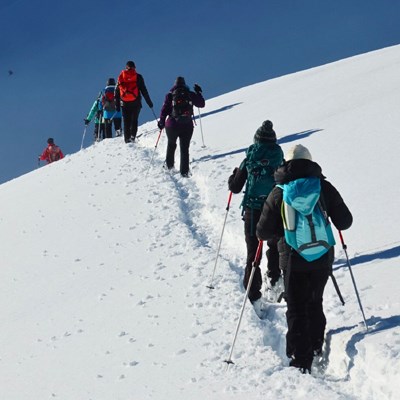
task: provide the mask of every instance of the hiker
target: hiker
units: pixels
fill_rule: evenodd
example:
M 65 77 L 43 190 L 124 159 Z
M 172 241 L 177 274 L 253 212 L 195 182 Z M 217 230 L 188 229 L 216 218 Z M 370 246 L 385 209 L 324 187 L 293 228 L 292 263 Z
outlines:
M 160 118 L 158 124 L 159 130 L 165 129 L 168 140 L 165 164 L 165 168 L 169 170 L 174 168 L 175 151 L 177 146 L 177 141 L 179 137 L 180 151 L 180 172 L 182 177 L 189 177 L 189 148 L 194 129 L 192 117 L 193 115 L 193 105 L 202 109 L 205 105 L 205 101 L 203 97 L 201 87 L 197 84 L 194 85 L 194 91 L 190 91 L 183 77 L 177 77 L 174 85 L 166 95 L 160 114 Z
M 43 160 L 47 161 L 48 164 L 61 159 L 65 157 L 64 156 L 60 148 L 54 143 L 54 139 L 50 137 L 47 141 L 47 146 L 39 157 L 39 161 Z
M 92 119 L 95 117 L 94 132 L 94 141 L 100 141 L 100 138 L 105 139 L 105 126 L 104 122 L 101 101 L 101 97 L 102 95 L 100 91 L 98 98 L 94 102 L 87 116 L 84 120 L 85 126 L 88 126 Z
M 112 125 L 114 122 L 114 128 L 116 136 L 121 136 L 121 124 L 122 120 L 121 116 L 121 112 L 116 110 L 115 93 L 115 78 L 108 78 L 106 86 L 102 92 L 101 103 L 101 108 L 103 112 L 105 135 L 106 138 L 112 138 Z
M 151 100 L 144 81 L 143 76 L 137 73 L 135 63 L 131 61 L 126 62 L 126 67 L 119 75 L 115 91 L 116 109 L 118 113 L 122 109 L 122 114 L 124 125 L 124 137 L 125 143 L 135 142 L 135 140 L 138 128 L 138 119 L 140 111 L 142 107 L 141 96 L 143 96 L 150 109 L 153 109 L 153 103 Z
M 288 329 L 286 337 L 286 352 L 290 362 L 290 366 L 298 368 L 303 373 L 310 373 L 314 355 L 321 355 L 324 338 L 326 320 L 323 310 L 323 292 L 328 279 L 332 271 L 332 266 L 334 258 L 334 239 L 330 247 L 324 243 L 324 247 L 320 246 L 322 255 L 314 254 L 317 259 L 307 262 L 305 252 L 315 252 L 319 226 L 307 224 L 293 224 L 294 221 L 299 221 L 301 210 L 305 216 L 310 213 L 314 216 L 314 209 L 322 209 L 319 215 L 323 215 L 326 223 L 330 217 L 337 230 L 347 230 L 352 224 L 352 215 L 339 193 L 332 184 L 328 182 L 323 174 L 320 166 L 314 162 L 308 149 L 301 145 L 296 145 L 287 152 L 284 164 L 276 171 L 275 176 L 276 185 L 267 198 L 256 230 L 259 240 L 270 240 L 274 238 L 280 238 L 278 245 L 280 260 L 280 266 L 284 275 L 285 297 L 287 304 L 286 316 Z M 290 200 L 292 207 L 292 211 L 299 214 L 294 217 L 289 215 L 289 211 L 284 213 L 285 226 L 293 225 L 291 229 L 295 231 L 297 238 L 314 236 L 313 246 L 295 249 L 288 245 L 285 235 L 282 212 Z M 316 206 L 311 209 L 311 199 Z M 304 235 L 305 229 L 309 229 L 308 235 Z M 321 229 L 328 231 L 326 224 Z
M 246 151 L 246 157 L 241 163 L 239 168 L 235 168 L 228 180 L 228 189 L 234 193 L 240 193 L 246 184 L 242 203 L 245 239 L 247 248 L 247 256 L 243 284 L 246 289 L 248 284 L 259 241 L 256 235 L 256 227 L 260 217 L 263 205 L 274 184 L 274 172 L 283 163 L 283 151 L 277 143 L 277 138 L 271 121 L 267 120 L 255 131 L 254 142 Z M 267 277 L 268 287 L 274 287 L 280 278 L 279 257 L 276 238 L 271 237 L 267 242 L 268 247 L 267 254 Z M 257 265 L 248 296 L 255 309 L 256 313 L 260 316 L 264 307 L 261 297 L 262 277 L 261 269 Z

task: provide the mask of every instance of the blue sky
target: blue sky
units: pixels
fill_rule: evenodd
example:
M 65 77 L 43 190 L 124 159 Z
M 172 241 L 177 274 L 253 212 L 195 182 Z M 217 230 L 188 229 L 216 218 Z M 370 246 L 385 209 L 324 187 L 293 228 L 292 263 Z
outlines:
M 0 81 L 2 90 L 1 101 L 2 106 L 0 183 L 16 177 L 37 167 L 37 156 L 44 148 L 48 137 L 53 136 L 66 154 L 79 151 L 84 127 L 83 120 L 96 96 L 109 77 L 116 77 L 129 59 L 135 61 L 138 72 L 143 75 L 158 115 L 165 95 L 177 75 L 183 75 L 189 84 L 199 82 L 207 99 L 247 85 L 370 51 L 400 43 L 400 2 L 392 0 L 354 0 L 350 1 L 306 0 L 279 0 L 171 1 L 147 0 L 91 1 L 9 0 L 0 2 Z M 153 119 L 150 111 L 145 103 L 140 118 L 140 123 Z M 92 124 L 86 138 L 91 137 Z M 15 73 L 9 77 L 8 70 Z

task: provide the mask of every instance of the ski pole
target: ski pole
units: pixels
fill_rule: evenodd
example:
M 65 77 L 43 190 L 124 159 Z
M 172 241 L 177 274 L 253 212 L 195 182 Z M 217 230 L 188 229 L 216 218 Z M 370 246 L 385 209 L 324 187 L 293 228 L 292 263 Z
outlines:
M 364 312 L 359 295 L 356 285 L 352 270 L 347 251 L 347 246 L 344 241 L 343 236 L 340 230 L 338 230 L 339 235 L 342 245 L 343 250 L 344 250 L 347 261 L 347 263 L 350 273 L 356 295 L 359 305 L 363 318 L 366 329 L 368 332 L 368 327 L 365 316 Z
M 229 356 L 227 360 L 223 361 L 227 363 L 227 371 L 228 369 L 230 364 L 235 364 L 232 360 L 232 356 L 234 347 L 237 337 L 240 325 L 244 311 L 246 302 L 250 288 L 252 284 L 253 279 L 256 268 L 260 263 L 262 252 L 263 245 L 263 241 L 259 239 L 259 241 L 251 272 L 247 286 L 246 292 L 243 303 L 234 338 L 232 343 L 230 352 Z
M 204 141 L 203 133 L 202 124 L 201 117 L 200 108 L 198 108 L 199 121 L 201 133 L 202 141 L 203 145 L 202 146 L 203 148 L 206 147 Z
M 148 173 L 152 165 L 155 153 L 159 142 L 162 131 L 162 129 L 161 129 L 158 135 L 156 142 L 155 147 L 153 151 L 152 157 L 147 171 L 145 177 L 147 178 Z
M 207 288 L 212 289 L 214 289 L 213 282 L 214 277 L 216 269 L 218 259 L 222 241 L 223 235 L 228 214 L 232 197 L 232 191 L 230 191 L 227 204 L 225 217 L 221 234 L 215 262 L 214 267 L 214 268 L 210 282 L 210 283 L 207 287 Z
M 87 128 L 87 126 L 86 124 L 84 130 L 81 144 L 81 148 L 80 148 L 82 151 L 85 136 Z

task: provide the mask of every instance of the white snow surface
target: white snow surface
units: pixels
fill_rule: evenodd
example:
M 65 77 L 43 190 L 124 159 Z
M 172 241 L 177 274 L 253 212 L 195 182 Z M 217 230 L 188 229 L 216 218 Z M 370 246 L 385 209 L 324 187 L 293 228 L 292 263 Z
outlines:
M 49 166 L 45 166 L 0 186 L 0 232 L 1 254 L 0 305 L 0 399 L 11 400 L 123 400 L 330 399 L 400 399 L 400 385 L 399 206 L 400 85 L 400 46 L 395 46 L 257 84 L 208 100 L 201 119 L 205 148 L 198 119 L 191 146 L 191 179 L 162 171 L 166 142 L 164 131 L 156 150 L 156 121 L 140 126 L 138 143 L 126 146 L 121 137 L 102 141 Z M 369 329 L 365 329 L 346 260 L 337 232 L 335 275 L 346 302 L 342 307 L 330 280 L 327 285 L 324 298 L 327 325 L 324 367 L 314 368 L 310 376 L 289 367 L 285 352 L 285 303 L 271 305 L 267 320 L 260 321 L 247 300 L 229 368 L 227 364 L 245 294 L 241 283 L 246 253 L 240 207 L 241 195 L 233 195 L 230 211 L 226 211 L 228 196 L 227 180 L 233 169 L 240 164 L 257 128 L 267 119 L 272 120 L 284 152 L 297 142 L 305 145 L 343 197 L 354 215 L 354 225 L 343 233 Z M 212 291 L 206 287 L 210 283 L 225 216 L 226 223 Z M 179 146 L 175 164 L 179 168 Z

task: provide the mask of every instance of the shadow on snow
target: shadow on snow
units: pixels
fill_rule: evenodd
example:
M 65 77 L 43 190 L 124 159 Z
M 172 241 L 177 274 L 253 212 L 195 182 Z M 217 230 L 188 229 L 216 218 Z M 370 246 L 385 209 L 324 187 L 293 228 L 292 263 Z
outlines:
M 239 105 L 243 103 L 236 103 L 226 106 L 220 108 L 206 113 L 201 113 L 201 118 L 211 115 L 226 111 L 233 108 L 234 107 Z M 195 116 L 194 115 L 193 119 L 199 119 L 199 115 Z
M 303 139 L 317 132 L 322 131 L 322 129 L 312 129 L 288 135 L 277 140 L 278 144 L 288 143 Z M 212 155 L 206 155 L 197 159 L 193 159 L 192 163 L 199 162 L 203 162 L 218 159 L 237 154 L 244 153 L 248 147 L 238 149 L 224 153 Z M 225 110 L 223 109 L 231 108 L 237 104 L 230 106 L 224 107 L 211 113 L 220 112 Z M 210 113 L 206 113 L 209 115 Z M 241 103 L 236 103 L 239 104 Z
M 400 256 L 400 245 L 388 249 L 369 254 L 360 255 L 350 259 L 351 266 L 354 266 L 360 264 L 371 262 L 377 260 L 383 260 L 388 259 L 395 258 Z M 342 268 L 347 266 L 346 261 L 342 259 L 335 261 L 334 265 L 341 264 L 333 268 L 333 270 L 338 270 Z

